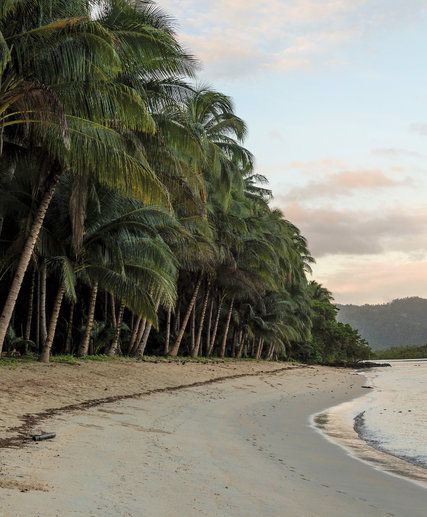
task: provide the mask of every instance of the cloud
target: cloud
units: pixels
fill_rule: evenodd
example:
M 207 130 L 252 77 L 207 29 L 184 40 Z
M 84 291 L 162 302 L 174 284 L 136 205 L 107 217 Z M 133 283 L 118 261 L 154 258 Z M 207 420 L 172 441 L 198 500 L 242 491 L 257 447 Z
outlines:
M 427 228 L 425 222 L 427 218 L 427 209 L 397 207 L 393 209 L 384 210 L 380 213 L 376 212 L 347 211 L 328 208 L 307 208 L 296 202 L 282 208 L 287 219 L 293 221 L 301 230 L 304 236 L 308 239 L 309 247 L 315 258 L 333 255 L 366 255 L 379 254 L 394 251 L 401 251 L 407 253 L 424 253 L 427 249 Z
M 216 77 L 227 77 L 232 78 L 239 77 L 254 69 L 263 58 L 262 52 L 257 49 L 249 42 L 243 45 L 241 41 L 235 42 L 231 36 L 225 35 L 213 35 L 208 39 L 202 35 L 195 35 L 185 34 L 181 36 L 181 41 L 186 48 L 196 52 L 197 58 L 201 61 L 203 65 L 207 63 Z
M 295 169 L 302 173 L 307 175 L 323 173 L 328 173 L 341 170 L 344 170 L 348 167 L 346 162 L 338 159 L 332 158 L 325 158 L 323 159 L 307 161 L 295 161 L 290 163 L 287 167 L 289 169 Z
M 177 2 L 170 0 L 159 0 L 159 5 L 177 17 L 183 29 L 178 32 L 182 40 L 205 64 L 210 77 L 226 76 L 231 78 L 262 73 L 270 70 L 284 72 L 321 66 L 328 66 L 332 63 L 341 62 L 340 53 L 343 47 L 353 41 L 359 41 L 371 32 L 386 30 L 416 20 L 426 4 L 426 0 L 392 0 L 339 0 L 273 0 L 261 2 L 257 0 L 218 0 L 214 2 L 207 0 L 182 0 L 177 10 Z
M 360 190 L 367 190 L 407 186 L 411 185 L 410 179 L 396 180 L 389 177 L 379 170 L 362 170 L 360 171 L 344 171 L 330 175 L 321 181 L 312 181 L 300 187 L 293 187 L 285 197 L 281 199 L 296 200 L 304 200 L 322 198 L 332 198 L 340 196 L 349 196 Z
M 337 303 L 354 303 L 358 304 L 369 303 L 381 303 L 408 296 L 427 297 L 427 288 L 425 280 L 427 276 L 427 262 L 425 258 L 415 261 L 402 254 L 391 254 L 383 257 L 355 258 L 347 258 L 339 264 L 335 262 L 332 269 L 328 263 L 319 263 L 316 269 L 316 277 L 332 291 Z
M 332 32 L 316 32 L 303 36 L 299 36 L 294 38 L 289 46 L 272 55 L 270 61 L 266 61 L 265 67 L 281 71 L 290 71 L 298 69 L 307 69 L 312 67 L 315 63 L 315 59 L 322 58 L 322 55 L 327 54 L 338 46 L 342 45 L 351 40 L 354 35 L 352 31 L 347 30 Z M 327 57 L 324 60 L 324 65 L 334 61 Z
M 371 150 L 371 154 L 375 156 L 381 156 L 395 159 L 396 158 L 418 158 L 422 157 L 422 154 L 418 152 L 405 149 L 397 148 L 379 148 Z M 426 135 L 427 133 L 427 124 L 426 126 Z
M 281 131 L 277 130 L 279 129 L 271 129 L 268 134 L 270 138 L 270 139 L 278 142 L 283 143 L 286 141 Z
M 427 135 L 427 124 L 419 123 L 415 123 L 410 125 L 410 131 L 417 133 L 420 135 L 424 136 Z

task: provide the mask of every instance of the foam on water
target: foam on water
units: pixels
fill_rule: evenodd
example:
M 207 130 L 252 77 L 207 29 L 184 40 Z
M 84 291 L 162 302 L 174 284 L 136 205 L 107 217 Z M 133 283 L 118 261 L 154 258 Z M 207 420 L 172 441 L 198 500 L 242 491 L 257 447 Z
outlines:
M 376 369 L 362 373 L 367 379 L 366 384 L 372 387 L 365 396 L 329 409 L 313 416 L 313 424 L 319 429 L 348 450 L 359 459 L 370 463 L 375 467 L 395 475 L 407 477 L 427 487 L 427 361 L 391 361 L 392 367 Z

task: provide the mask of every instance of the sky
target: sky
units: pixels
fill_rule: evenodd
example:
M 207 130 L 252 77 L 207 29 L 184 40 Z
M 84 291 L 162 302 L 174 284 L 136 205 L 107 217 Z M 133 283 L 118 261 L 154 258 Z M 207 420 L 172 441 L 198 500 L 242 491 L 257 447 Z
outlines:
M 257 171 L 268 177 L 274 194 L 274 203 L 303 233 L 316 260 L 312 276 L 331 290 L 338 303 L 381 303 L 405 296 L 427 296 L 427 0 L 178 0 L 159 0 L 158 4 L 176 19 L 179 41 L 201 61 L 199 81 L 232 96 L 238 113 L 249 125 L 249 135 L 245 145 L 255 154 Z

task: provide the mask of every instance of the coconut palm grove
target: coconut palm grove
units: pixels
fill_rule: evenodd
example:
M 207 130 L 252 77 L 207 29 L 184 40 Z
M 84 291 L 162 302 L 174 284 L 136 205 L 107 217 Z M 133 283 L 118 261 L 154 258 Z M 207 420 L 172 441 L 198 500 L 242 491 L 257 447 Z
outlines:
M 369 356 L 369 346 L 350 326 L 336 322 L 336 310 L 329 290 L 307 278 L 312 260 L 306 240 L 282 212 L 272 207 L 266 178 L 254 169 L 254 157 L 244 144 L 247 128 L 227 95 L 197 82 L 198 61 L 177 41 L 173 20 L 150 1 L 112 0 L 0 0 L 0 351 L 5 356 L 29 355 L 47 363 L 52 355 L 150 356 L 154 355 L 286 359 L 324 363 L 358 360 Z

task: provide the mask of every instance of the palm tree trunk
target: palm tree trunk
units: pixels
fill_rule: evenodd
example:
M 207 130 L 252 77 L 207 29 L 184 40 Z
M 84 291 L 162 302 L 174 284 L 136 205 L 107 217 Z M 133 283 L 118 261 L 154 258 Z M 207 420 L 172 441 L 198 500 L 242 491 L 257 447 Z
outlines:
M 31 332 L 31 327 L 33 312 L 34 299 L 35 287 L 35 272 L 36 274 L 35 267 L 32 272 L 31 283 L 29 297 L 28 308 L 28 312 L 25 331 L 24 338 L 26 341 L 30 340 Z
M 0 354 L 1 354 L 5 338 L 9 325 L 27 268 L 30 261 L 48 208 L 52 199 L 60 177 L 58 174 L 53 174 L 49 185 L 46 190 L 41 202 L 37 210 L 28 236 L 23 248 L 12 282 L 0 318 Z
M 70 355 L 71 351 L 72 329 L 73 328 L 74 310 L 75 306 L 74 302 L 71 302 L 70 306 L 70 310 L 68 320 L 67 332 L 65 346 L 65 353 Z
M 255 357 L 257 361 L 258 360 L 261 358 L 263 346 L 263 341 L 265 341 L 261 338 L 259 338 Z
M 209 313 L 208 318 L 207 326 L 206 347 L 206 348 L 205 352 L 207 356 L 209 353 L 210 344 L 211 340 L 211 331 L 212 321 L 213 311 L 214 301 L 214 297 L 212 296 Z
M 211 356 L 212 353 L 214 348 L 218 329 L 220 316 L 221 312 L 221 301 L 219 298 L 218 303 L 218 307 L 216 316 L 211 340 L 208 346 L 207 356 Z
M 145 350 L 148 340 L 152 327 L 152 323 L 147 323 L 149 324 L 146 324 L 142 338 L 135 353 L 136 358 L 137 357 L 142 357 L 144 354 Z M 156 303 L 156 313 L 157 313 L 160 303 L 160 295 Z
M 109 350 L 108 353 L 109 356 L 114 356 L 116 353 L 118 347 L 120 336 L 121 331 L 121 327 L 123 319 L 125 304 L 121 303 L 119 308 L 119 312 L 117 318 L 115 332 L 114 337 Z
M 243 336 L 243 331 L 241 330 L 239 334 L 238 342 L 239 346 L 236 354 L 239 359 L 242 357 L 242 354 L 246 337 L 247 336 Z
M 192 352 L 192 357 L 196 357 L 199 355 L 199 351 L 201 342 L 202 331 L 203 331 L 205 317 L 208 303 L 209 299 L 210 289 L 210 284 L 208 284 L 204 301 L 202 307 L 202 311 L 201 313 L 199 327 L 194 350 Z
M 174 325 L 174 331 L 175 335 L 177 335 L 179 331 L 181 322 L 181 311 L 180 302 L 178 302 L 175 318 Z
M 110 297 L 111 303 L 111 308 L 112 322 L 115 329 L 117 326 L 117 322 L 116 311 L 114 295 L 112 293 Z
M 193 307 L 193 309 L 191 314 L 190 333 L 191 338 L 190 341 L 190 352 L 191 356 L 195 347 L 195 319 L 197 304 L 197 299 Z
M 135 357 L 139 358 L 143 356 L 145 351 L 145 350 L 152 327 L 152 323 L 147 323 L 144 330 L 143 334 L 137 349 L 136 349 L 135 353 Z
M 140 326 L 142 317 L 141 319 L 140 315 L 133 326 L 130 342 L 129 341 L 128 354 L 130 355 L 131 350 L 134 348 L 135 343 L 138 333 Z
M 37 352 L 39 352 L 40 348 L 40 275 L 38 272 L 37 277 L 37 283 L 36 304 L 36 338 Z
M 86 356 L 88 353 L 90 341 L 92 333 L 95 312 L 98 287 L 98 283 L 96 280 L 92 286 L 91 293 L 88 313 L 88 317 L 84 334 L 83 339 L 79 348 L 78 355 L 81 357 Z
M 47 328 L 46 305 L 47 278 L 47 269 L 45 260 L 43 260 L 40 273 L 40 323 L 41 341 L 42 347 L 46 341 L 47 335 Z
M 195 287 L 191 300 L 186 313 L 183 320 L 182 324 L 175 342 L 169 354 L 170 356 L 175 357 L 177 356 L 179 351 L 180 345 L 182 340 L 192 311 L 197 298 L 198 292 L 199 291 L 202 279 L 202 276 L 200 275 Z
M 220 357 L 223 358 L 225 357 L 225 353 L 228 334 L 234 303 L 234 296 L 231 301 L 227 317 L 225 329 L 224 328 L 224 333 L 220 351 Z
M 147 321 L 145 317 L 141 322 L 139 328 L 133 347 L 129 351 L 129 355 L 134 357 L 138 349 L 139 345 L 142 341 L 146 326 L 147 326 Z
M 54 339 L 57 323 L 65 290 L 63 285 L 61 285 L 58 290 L 54 303 L 50 320 L 48 332 L 46 340 L 43 346 L 42 353 L 40 357 L 40 362 L 48 363 L 51 349 Z
M 267 355 L 267 360 L 271 360 L 273 355 L 274 349 L 274 345 L 272 344 L 270 344 Z
M 168 355 L 169 351 L 170 342 L 170 338 L 171 318 L 171 311 L 170 307 L 167 311 L 166 329 L 166 333 L 164 347 L 164 355 Z

